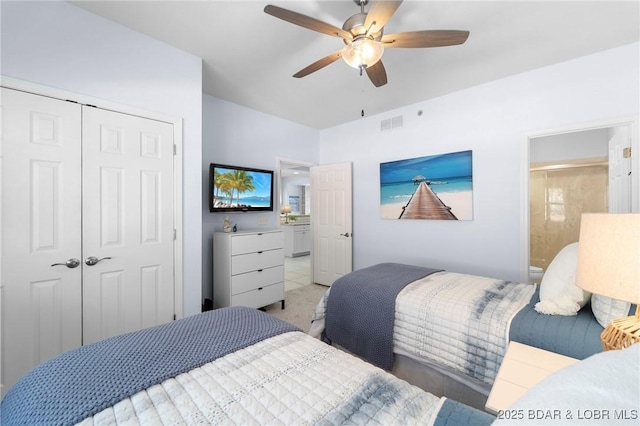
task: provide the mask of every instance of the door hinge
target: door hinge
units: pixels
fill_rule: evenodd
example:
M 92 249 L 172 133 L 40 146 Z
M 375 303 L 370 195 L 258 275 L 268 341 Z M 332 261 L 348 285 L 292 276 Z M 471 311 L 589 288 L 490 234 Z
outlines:
M 627 147 L 623 149 L 623 158 L 631 158 L 632 152 L 632 151 L 631 147 Z
M 175 228 L 173 231 L 173 237 L 174 241 L 177 240 L 177 231 Z
M 173 155 L 175 156 L 177 153 L 177 146 L 175 143 L 173 146 Z
M 173 316 L 173 317 L 174 322 L 177 318 L 175 313 Z

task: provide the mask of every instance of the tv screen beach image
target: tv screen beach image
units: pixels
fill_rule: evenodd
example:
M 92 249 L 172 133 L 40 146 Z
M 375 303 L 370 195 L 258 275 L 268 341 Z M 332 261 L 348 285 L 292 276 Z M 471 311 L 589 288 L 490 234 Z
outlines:
M 445 220 L 473 220 L 473 213 L 472 150 L 388 162 L 380 164 L 380 195 L 381 217 L 385 219 L 422 219 Z
M 214 172 L 212 189 L 214 201 L 213 208 L 242 207 L 267 207 L 271 205 L 272 175 L 269 173 L 216 167 Z

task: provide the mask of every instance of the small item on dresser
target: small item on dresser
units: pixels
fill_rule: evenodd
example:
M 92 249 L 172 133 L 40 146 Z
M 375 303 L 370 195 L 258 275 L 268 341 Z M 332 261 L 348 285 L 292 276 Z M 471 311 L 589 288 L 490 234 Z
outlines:
M 229 217 L 225 217 L 224 220 L 224 222 L 223 231 L 227 233 L 231 232 L 231 221 Z
M 237 232 L 237 224 L 234 224 L 232 231 L 235 232 Z

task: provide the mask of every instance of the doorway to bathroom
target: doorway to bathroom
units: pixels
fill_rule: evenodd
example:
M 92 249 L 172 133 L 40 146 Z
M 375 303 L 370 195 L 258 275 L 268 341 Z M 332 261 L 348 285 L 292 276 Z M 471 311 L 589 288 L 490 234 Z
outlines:
M 632 167 L 631 144 L 637 144 L 637 120 L 623 122 L 605 123 L 599 126 L 538 135 L 528 137 L 529 159 L 527 180 L 529 204 L 527 211 L 528 221 L 527 245 L 529 282 L 540 282 L 546 269 L 559 251 L 568 244 L 578 241 L 581 217 L 582 213 L 593 212 L 629 212 L 637 208 L 638 195 L 634 193 L 631 171 Z

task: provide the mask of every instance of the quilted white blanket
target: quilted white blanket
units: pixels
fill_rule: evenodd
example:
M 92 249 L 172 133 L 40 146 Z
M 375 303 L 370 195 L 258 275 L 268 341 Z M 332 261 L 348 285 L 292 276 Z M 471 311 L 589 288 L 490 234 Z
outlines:
M 509 327 L 512 319 L 528 302 L 535 290 L 533 285 L 514 283 L 485 277 L 448 272 L 438 272 L 408 285 L 397 297 L 394 331 L 394 347 L 416 359 L 425 359 L 488 384 L 493 383 L 507 347 Z
M 529 301 L 535 290 L 535 286 L 504 281 L 485 277 L 448 272 L 437 272 L 407 285 L 397 296 L 394 326 L 394 351 L 423 362 L 427 362 L 474 379 L 481 383 L 492 384 L 506 350 L 511 320 Z M 324 326 L 327 299 L 330 295 L 330 288 L 316 307 L 309 334 L 320 339 Z
M 321 424 L 330 425 L 345 424 L 433 424 L 441 403 L 440 399 L 392 376 L 354 357 L 327 345 L 300 332 L 289 332 L 272 337 L 142 391 L 83 421 L 80 425 L 133 424 L 219 424 L 248 425 L 257 424 L 286 425 Z

